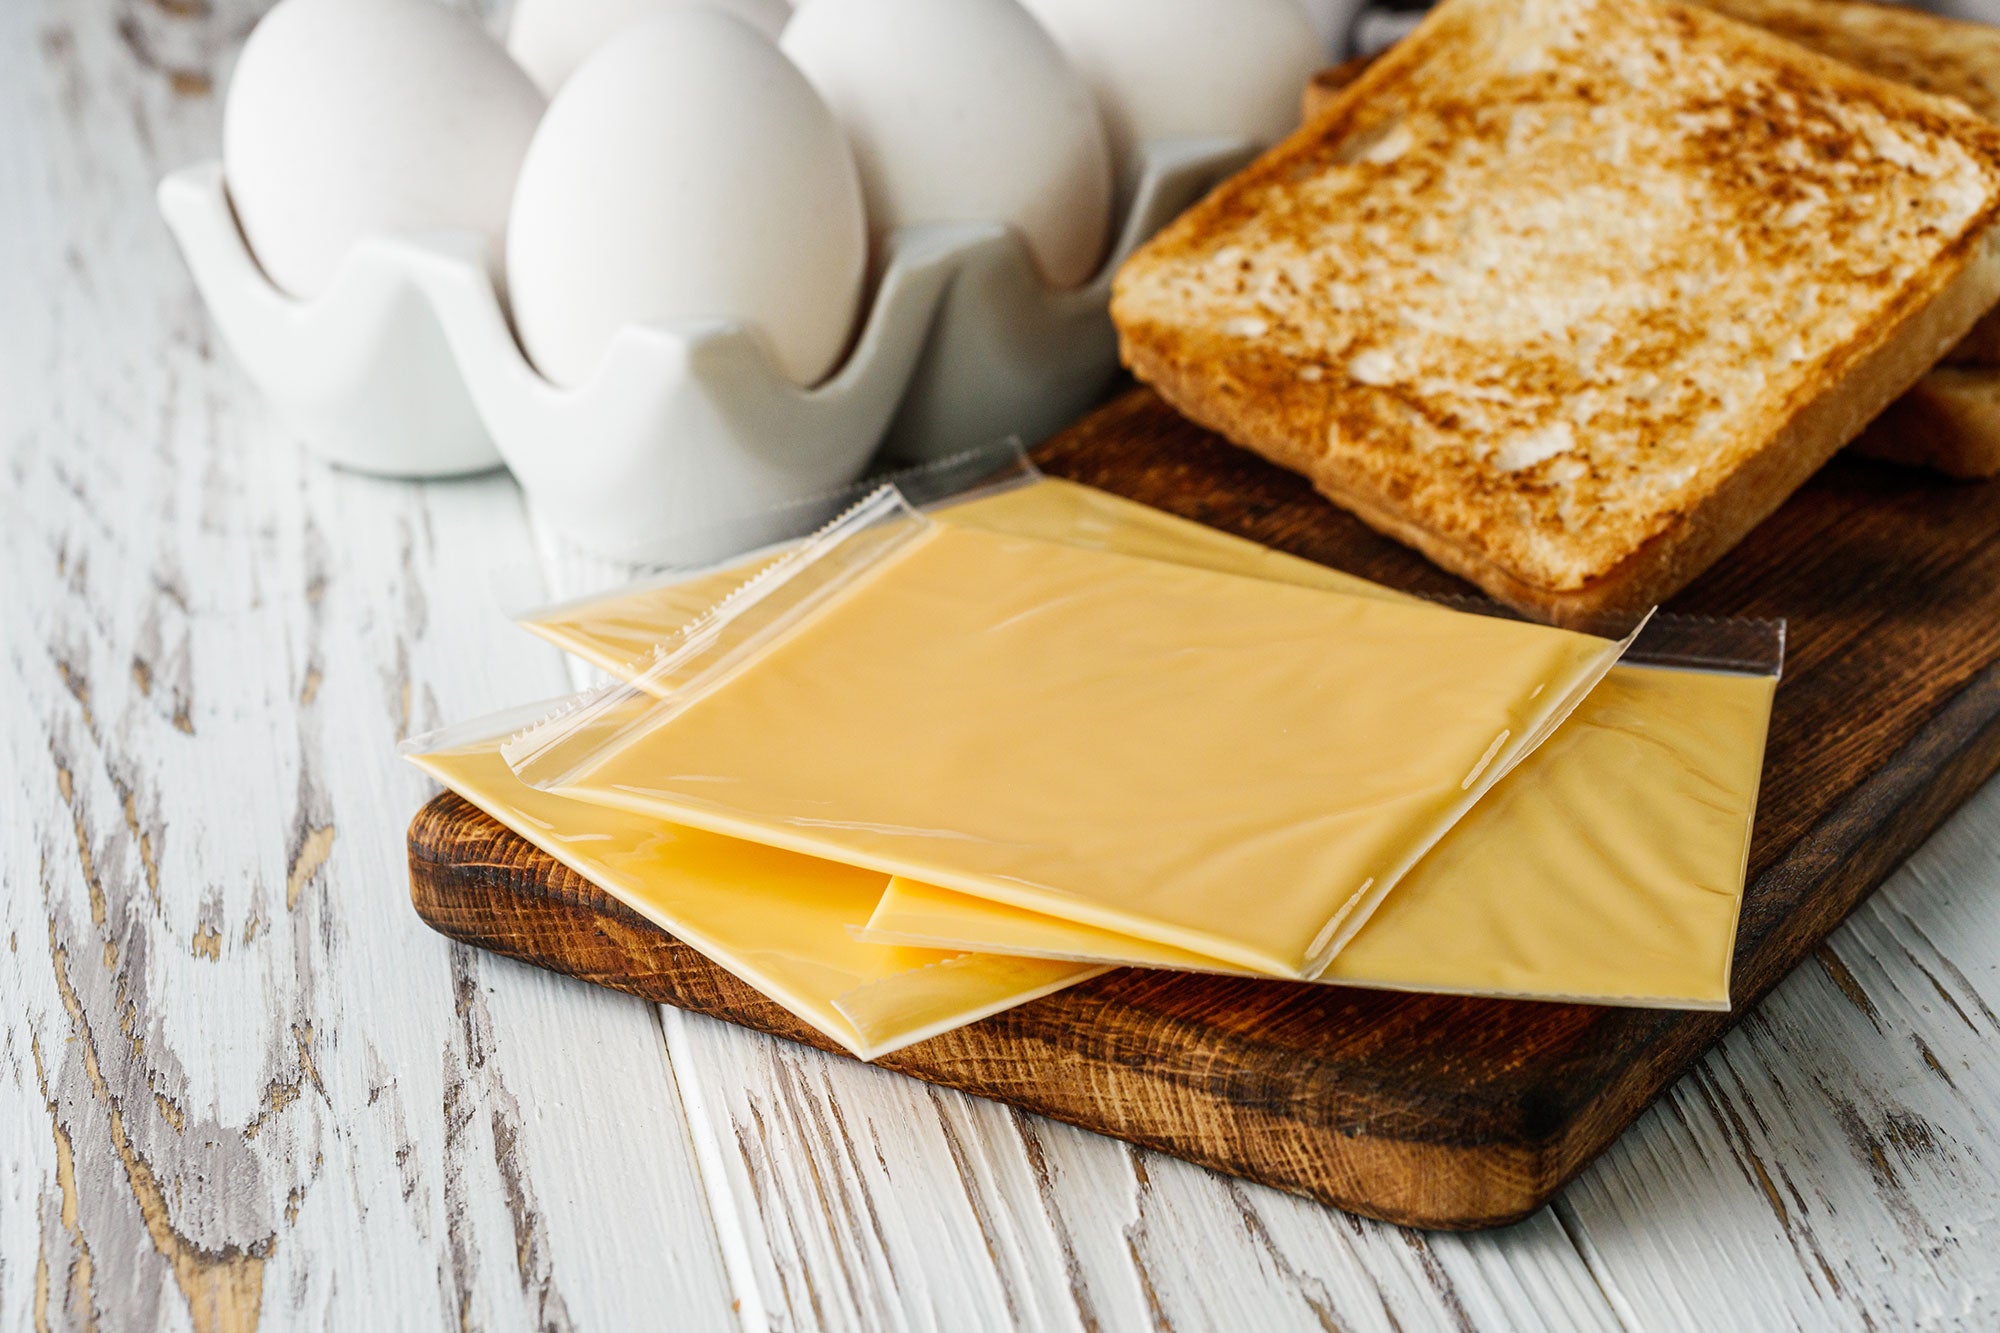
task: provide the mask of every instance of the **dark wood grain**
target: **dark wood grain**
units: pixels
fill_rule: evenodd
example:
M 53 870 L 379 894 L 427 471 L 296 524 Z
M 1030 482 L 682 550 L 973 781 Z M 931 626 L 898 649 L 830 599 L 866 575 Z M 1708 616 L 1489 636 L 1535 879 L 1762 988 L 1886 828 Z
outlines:
M 1792 647 L 1776 706 L 1735 964 L 1733 1013 L 1686 1013 L 1390 994 L 1320 986 L 1122 971 L 883 1058 L 883 1066 L 1051 1116 L 1368 1215 L 1425 1227 L 1474 1228 L 1514 1221 L 1544 1202 L 1811 949 L 2000 762 L 2000 490 L 1843 457 L 1674 603 L 1683 612 L 1787 617 Z M 831 1050 L 825 1039 L 453 796 L 443 795 L 420 812 L 409 833 L 413 894 L 419 914 L 444 934 L 589 980 Z M 1449 592 L 1454 580 L 1316 498 L 1303 482 L 1186 424 L 1142 389 L 1123 396 L 1037 451 L 1043 468 L 1400 588 Z

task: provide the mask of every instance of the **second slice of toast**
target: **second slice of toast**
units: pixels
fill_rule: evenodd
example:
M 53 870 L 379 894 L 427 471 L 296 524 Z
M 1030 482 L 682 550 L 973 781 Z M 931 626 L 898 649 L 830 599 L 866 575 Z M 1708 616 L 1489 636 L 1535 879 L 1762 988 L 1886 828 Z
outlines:
M 1856 452 L 1894 462 L 1927 467 L 1964 480 L 1985 479 L 2000 474 L 2000 367 L 1944 364 L 1936 367 L 1876 419 L 1853 444 Z
M 1679 588 L 1736 541 L 1950 348 L 2000 296 L 2000 132 L 1961 106 L 1855 70 L 1709 12 L 1649 0 L 1448 0 L 1314 119 L 1155 238 L 1120 271 L 1112 304 L 1126 362 L 1185 414 L 1309 477 L 1332 499 L 1515 606 L 1557 621 L 1641 609 Z

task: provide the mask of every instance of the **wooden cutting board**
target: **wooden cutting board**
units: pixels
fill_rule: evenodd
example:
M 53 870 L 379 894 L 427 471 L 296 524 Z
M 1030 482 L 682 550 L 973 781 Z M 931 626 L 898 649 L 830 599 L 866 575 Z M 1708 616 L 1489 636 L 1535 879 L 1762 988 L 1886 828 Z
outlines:
M 1726 1028 L 1793 967 L 2000 764 L 2000 489 L 1842 457 L 1674 604 L 1675 611 L 1788 618 L 1791 650 L 1777 699 L 1735 962 L 1733 1013 L 1691 1013 L 1405 995 L 1309 985 L 1123 970 L 881 1059 L 885 1068 L 999 1100 L 1367 1215 L 1430 1228 L 1503 1225 L 1534 1210 L 1603 1148 Z M 408 835 L 413 897 L 420 916 L 445 935 L 605 985 L 833 1051 L 827 1040 L 449 793 L 421 810 Z M 1449 577 L 1315 497 L 1303 482 L 1185 423 L 1145 390 L 1133 390 L 1042 447 L 1036 459 L 1048 470 L 1394 586 L 1421 591 L 1464 591 Z

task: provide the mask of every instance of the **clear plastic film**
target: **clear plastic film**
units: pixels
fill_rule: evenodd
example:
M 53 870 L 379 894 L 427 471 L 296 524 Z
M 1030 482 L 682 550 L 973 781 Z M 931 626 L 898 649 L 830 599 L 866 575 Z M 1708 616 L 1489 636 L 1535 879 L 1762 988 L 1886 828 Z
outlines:
M 1347 588 L 1307 586 L 1263 575 L 1280 558 L 1244 544 L 1223 559 L 1259 566 L 1256 574 L 1146 556 L 928 519 L 886 488 L 816 536 L 776 557 L 746 584 L 679 630 L 627 684 L 594 693 L 507 744 L 506 759 L 524 781 L 552 792 L 914 880 L 1195 953 L 1262 975 L 1314 977 L 1338 954 L 1412 864 L 1584 698 L 1618 658 L 1624 642 Z
M 1619 665 L 1547 746 L 1530 757 L 1425 858 L 1320 979 L 1344 984 L 1621 1004 L 1725 1008 L 1734 933 L 1773 688 L 1784 656 L 1782 621 L 1655 617 Z M 1029 483 L 981 493 L 930 511 L 935 519 L 1391 599 L 1405 595 L 1092 488 L 1038 476 Z M 862 937 L 884 942 L 1204 971 L 1232 970 L 1210 957 L 899 878 L 890 882 Z M 637 644 L 659 643 L 754 569 L 724 572 L 705 593 L 672 604 L 644 586 L 562 608 L 573 651 L 616 668 Z M 1502 813 L 1526 807 L 1529 816 L 1514 827 Z
M 672 824 L 633 812 L 538 791 L 518 781 L 499 753 L 504 737 L 533 719 L 519 710 L 409 741 L 403 753 L 442 784 L 863 1059 L 870 1059 L 1099 974 L 1104 966 L 864 942 L 856 937 L 887 885 L 886 875 Z
M 603 671 L 619 675 L 790 548 L 889 483 L 918 509 L 982 508 L 1043 480 L 1017 441 L 1010 439 L 856 485 L 722 523 L 688 541 L 689 550 L 743 552 L 717 564 L 639 564 L 599 560 L 584 569 L 568 569 L 566 583 L 591 590 L 554 604 L 534 606 L 515 612 L 516 623 Z M 514 588 L 541 582 L 518 574 L 504 581 Z
M 1393 989 L 1631 1005 L 1727 1009 L 1734 945 L 1771 705 L 1783 659 L 1783 622 L 1656 616 L 1625 657 L 1552 738 L 1502 781 L 1424 857 L 1320 977 L 1322 982 Z M 1240 971 L 1216 959 L 900 878 L 892 880 L 862 937 L 1195 971 Z
M 1281 552 L 1101 490 L 1042 474 L 1012 440 L 895 475 L 890 479 L 907 501 L 934 521 L 1309 586 L 1395 600 L 1420 600 L 1334 569 Z M 589 664 L 625 679 L 649 663 L 651 653 L 814 531 L 828 513 L 839 514 L 880 488 L 876 483 L 840 493 L 846 502 L 830 511 L 828 497 L 789 507 L 754 526 L 757 534 L 786 531 L 788 540 L 720 565 L 697 568 L 621 568 L 617 585 L 517 613 L 516 623 Z

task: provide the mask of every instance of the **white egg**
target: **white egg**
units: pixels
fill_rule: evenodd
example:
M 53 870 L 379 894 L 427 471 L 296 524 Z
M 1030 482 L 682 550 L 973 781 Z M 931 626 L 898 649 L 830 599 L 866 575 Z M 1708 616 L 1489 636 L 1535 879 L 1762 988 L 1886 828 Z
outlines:
M 534 364 L 555 383 L 575 387 L 591 377 L 615 331 L 631 323 L 713 319 L 741 322 L 762 336 L 783 372 L 799 383 L 817 382 L 837 363 L 852 332 L 867 264 L 867 229 L 854 159 L 832 115 L 802 74 L 764 36 L 734 16 L 699 5 L 680 5 L 630 27 L 583 63 L 552 103 L 523 163 L 508 233 L 508 281 L 517 331 Z
M 322 291 L 357 237 L 400 229 L 455 228 L 481 233 L 497 262 L 518 167 L 545 105 L 541 94 L 501 47 L 469 18 L 427 0 L 281 0 L 251 32 L 233 75 L 224 112 L 223 157 L 228 191 L 246 240 L 275 286 L 303 298 Z
M 1110 212 L 1111 176 L 1107 146 L 1092 95 L 1045 31 L 1013 0 L 813 0 L 799 10 L 780 43 L 830 105 L 852 144 L 875 237 L 910 224 L 944 221 L 1001 221 L 1018 228 L 1043 275 L 1057 287 L 1073 287 L 1091 275 L 1102 255 Z
M 1122 183 L 1129 188 L 1137 172 L 1137 149 L 1144 143 L 1182 137 L 1227 136 L 1268 144 L 1296 126 L 1303 87 L 1323 59 L 1323 50 L 1298 0 L 1022 0 L 1051 33 L 1098 97 Z
M 775 39 L 791 16 L 789 0 L 518 0 L 509 23 L 507 49 L 547 95 L 551 96 L 592 52 L 633 22 L 680 3 L 707 3 L 734 13 Z

